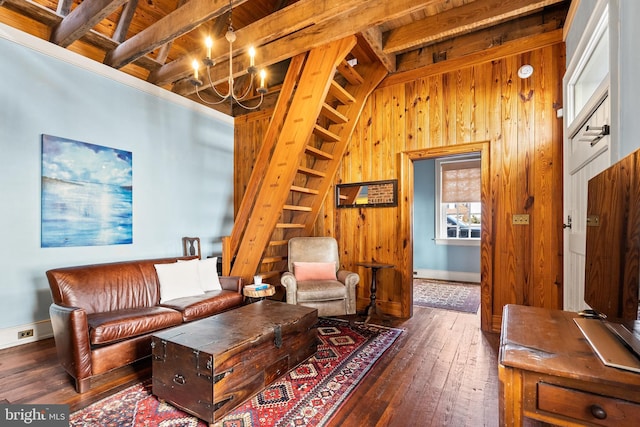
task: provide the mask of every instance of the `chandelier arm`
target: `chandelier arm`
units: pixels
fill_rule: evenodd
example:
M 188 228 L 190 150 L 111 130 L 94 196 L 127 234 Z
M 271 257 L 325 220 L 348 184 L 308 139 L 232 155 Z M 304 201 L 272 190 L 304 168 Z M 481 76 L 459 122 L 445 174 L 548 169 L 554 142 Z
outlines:
M 232 94 L 232 89 L 230 86 L 229 91 L 227 94 L 223 94 L 219 92 L 213 83 L 210 72 L 210 68 L 208 66 L 207 68 L 207 73 L 209 81 L 210 86 L 216 94 L 216 95 L 224 100 L 228 99 Z
M 263 101 L 264 95 L 262 94 L 260 94 L 260 101 L 254 106 L 248 106 L 246 105 L 236 98 L 234 98 L 237 104 L 243 108 L 249 110 L 254 110 L 260 107 Z
M 243 94 L 239 97 L 234 94 L 233 97 L 238 101 L 245 100 L 250 93 L 253 86 L 253 76 L 251 76 L 249 85 L 248 86 Z
M 208 101 L 203 98 L 202 97 L 199 91 L 197 85 L 196 87 L 196 93 L 198 98 L 204 103 L 208 105 L 217 105 L 221 104 L 227 100 L 228 98 L 229 97 L 223 98 L 219 101 Z

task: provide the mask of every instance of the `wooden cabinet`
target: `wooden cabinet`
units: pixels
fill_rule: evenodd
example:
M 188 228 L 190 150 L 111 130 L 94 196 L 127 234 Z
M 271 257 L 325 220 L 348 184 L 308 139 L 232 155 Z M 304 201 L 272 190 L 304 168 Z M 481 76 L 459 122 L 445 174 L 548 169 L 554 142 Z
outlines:
M 640 374 L 607 367 L 597 357 L 572 319 L 578 315 L 572 312 L 516 305 L 507 305 L 504 310 L 499 360 L 500 400 L 500 426 L 521 426 L 528 419 L 564 426 L 600 425 L 605 426 L 636 426 L 640 424 Z

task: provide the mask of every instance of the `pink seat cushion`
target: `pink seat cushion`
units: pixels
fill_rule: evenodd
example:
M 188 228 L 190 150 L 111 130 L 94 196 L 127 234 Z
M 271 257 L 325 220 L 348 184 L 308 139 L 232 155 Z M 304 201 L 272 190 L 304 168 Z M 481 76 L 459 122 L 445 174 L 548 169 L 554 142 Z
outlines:
M 297 281 L 314 280 L 336 280 L 336 267 L 335 262 L 294 262 L 294 274 Z

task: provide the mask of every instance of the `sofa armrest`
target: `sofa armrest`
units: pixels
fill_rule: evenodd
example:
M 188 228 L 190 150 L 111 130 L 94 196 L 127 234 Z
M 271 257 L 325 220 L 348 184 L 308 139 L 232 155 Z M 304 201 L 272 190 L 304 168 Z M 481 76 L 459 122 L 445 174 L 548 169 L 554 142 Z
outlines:
M 287 303 L 292 304 L 297 304 L 297 281 L 293 273 L 289 272 L 286 272 L 281 275 L 281 284 L 285 287 L 286 291 L 286 299 Z
M 242 293 L 242 278 L 238 276 L 220 276 L 219 279 L 222 289 L 227 290 L 233 291 L 238 293 Z
M 78 392 L 83 392 L 85 387 L 88 387 L 88 379 L 92 374 L 91 355 L 91 351 L 89 339 L 89 333 L 86 310 L 73 307 L 66 307 L 53 303 L 49 310 L 56 348 L 60 363 L 71 376 L 76 379 L 76 388 Z

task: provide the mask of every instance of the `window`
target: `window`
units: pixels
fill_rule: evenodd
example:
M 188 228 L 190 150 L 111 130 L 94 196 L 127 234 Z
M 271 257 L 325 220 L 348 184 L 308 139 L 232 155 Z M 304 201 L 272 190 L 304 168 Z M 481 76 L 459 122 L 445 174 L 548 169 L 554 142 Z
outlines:
M 479 156 L 473 156 L 441 158 L 436 161 L 436 242 L 443 244 L 453 244 L 465 242 L 478 245 L 481 233 L 481 165 Z
M 566 127 L 572 131 L 577 127 L 582 125 L 582 120 L 596 108 L 608 92 L 609 80 L 610 54 L 609 23 L 608 7 L 605 2 L 604 9 L 599 12 L 595 11 L 593 16 L 598 18 L 598 22 L 587 24 L 591 29 L 591 37 L 583 37 L 566 71 L 564 80 L 566 84 Z

